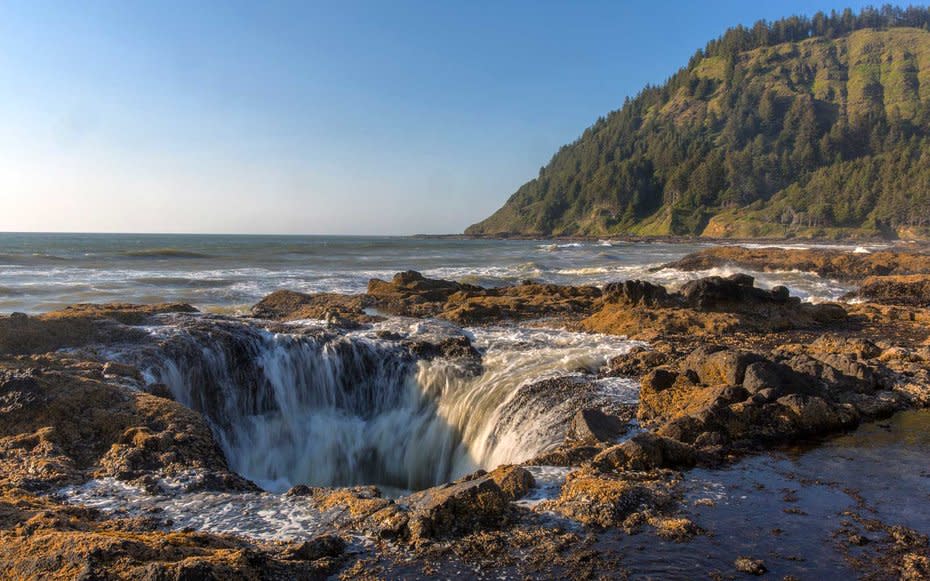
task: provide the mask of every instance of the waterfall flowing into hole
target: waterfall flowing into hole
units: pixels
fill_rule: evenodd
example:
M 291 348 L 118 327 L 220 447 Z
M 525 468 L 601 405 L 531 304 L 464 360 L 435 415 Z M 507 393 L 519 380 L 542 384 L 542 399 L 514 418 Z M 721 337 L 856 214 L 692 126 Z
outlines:
M 531 329 L 507 328 L 465 331 L 444 323 L 396 319 L 377 325 L 373 329 L 338 334 L 308 323 L 268 331 L 253 323 L 213 317 L 176 317 L 171 324 L 152 330 L 161 340 L 157 350 L 135 355 L 150 383 L 164 383 L 176 399 L 208 417 L 232 469 L 268 490 L 280 491 L 301 483 L 322 486 L 370 484 L 399 489 L 419 489 L 445 482 L 477 469 L 526 460 L 562 441 L 569 417 L 581 406 L 636 401 L 636 389 L 632 384 L 565 379 L 558 389 L 533 389 L 534 381 L 601 367 L 608 357 L 627 351 L 635 343 L 612 337 Z M 452 353 L 424 356 L 424 347 L 463 337 L 469 337 L 482 354 Z

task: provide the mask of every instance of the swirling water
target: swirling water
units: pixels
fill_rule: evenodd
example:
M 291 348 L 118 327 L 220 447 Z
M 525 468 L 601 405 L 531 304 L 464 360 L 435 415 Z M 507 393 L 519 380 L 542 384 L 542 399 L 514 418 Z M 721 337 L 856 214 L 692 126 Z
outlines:
M 581 370 L 597 371 L 610 357 L 626 352 L 637 343 L 617 337 L 539 329 L 499 328 L 463 330 L 441 322 L 394 319 L 365 330 L 333 334 L 311 322 L 292 325 L 289 330 L 272 333 L 251 322 L 211 317 L 166 317 L 166 325 L 153 328 L 159 347 L 125 352 L 119 357 L 142 367 L 149 382 L 167 384 L 176 400 L 201 412 L 209 419 L 232 468 L 270 491 L 283 491 L 296 484 L 335 486 L 374 484 L 393 489 L 418 489 L 439 484 L 479 469 L 524 461 L 561 442 L 570 418 L 580 406 L 636 402 L 638 388 L 633 380 L 592 381 L 577 373 Z M 424 359 L 414 356 L 408 346 L 413 341 L 437 341 L 467 336 L 481 352 L 481 357 Z M 569 381 L 562 392 L 529 389 L 536 381 L 559 376 Z

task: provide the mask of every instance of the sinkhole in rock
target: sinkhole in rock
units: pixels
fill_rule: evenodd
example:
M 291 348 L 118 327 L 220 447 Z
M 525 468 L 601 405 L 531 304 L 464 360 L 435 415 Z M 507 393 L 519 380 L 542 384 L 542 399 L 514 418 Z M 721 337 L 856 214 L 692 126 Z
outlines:
M 147 381 L 167 385 L 176 400 L 206 415 L 231 469 L 275 493 L 295 485 L 338 486 L 373 484 L 387 489 L 416 490 L 440 484 L 482 468 L 523 461 L 561 443 L 570 417 L 582 406 L 614 396 L 597 383 L 564 376 L 581 368 L 597 369 L 609 356 L 629 349 L 631 343 L 617 339 L 555 331 L 504 329 L 476 331 L 473 335 L 447 325 L 424 330 L 423 324 L 399 333 L 382 329 L 340 333 L 319 329 L 271 332 L 258 325 L 231 320 L 200 318 L 164 328 L 157 348 L 141 355 Z

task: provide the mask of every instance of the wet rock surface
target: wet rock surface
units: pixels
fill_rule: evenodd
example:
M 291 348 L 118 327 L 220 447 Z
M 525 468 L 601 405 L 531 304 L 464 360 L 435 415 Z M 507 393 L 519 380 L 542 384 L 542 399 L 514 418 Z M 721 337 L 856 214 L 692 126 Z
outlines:
M 80 304 L 35 316 L 18 313 L 0 317 L 0 353 L 20 354 L 43 353 L 69 347 L 77 347 L 91 343 L 112 343 L 133 340 L 144 340 L 146 334 L 128 325 L 138 325 L 150 320 L 154 315 L 179 312 L 184 313 L 197 312 L 194 307 L 184 304 L 160 304 L 152 305 L 110 304 L 104 305 Z
M 82 305 L 41 316 L 11 315 L 0 319 L 0 576 L 15 578 L 278 578 L 451 577 L 491 570 L 500 576 L 604 576 L 619 571 L 661 573 L 627 555 L 638 542 L 670 558 L 662 565 L 671 573 L 682 555 L 714 555 L 701 565 L 708 574 L 794 574 L 808 567 L 784 555 L 749 551 L 744 541 L 725 548 L 715 538 L 726 537 L 727 500 L 700 489 L 695 480 L 766 463 L 765 452 L 860 428 L 867 431 L 930 404 L 930 330 L 918 279 L 875 281 L 863 305 L 804 304 L 782 288 L 759 290 L 749 276 L 711 277 L 687 283 L 676 292 L 642 281 L 617 282 L 601 288 L 527 284 L 495 289 L 431 279 L 409 270 L 388 281 L 372 280 L 366 295 L 309 295 L 280 290 L 256 305 L 251 315 L 263 320 L 243 342 L 242 321 L 194 314 L 188 305 Z M 183 360 L 201 356 L 208 340 L 216 356 L 232 362 L 257 417 L 264 413 L 262 396 L 274 386 L 263 382 L 252 344 L 278 332 L 294 332 L 286 321 L 319 318 L 328 324 L 301 331 L 350 362 L 342 390 L 361 390 L 367 375 L 385 359 L 410 370 L 431 361 L 447 361 L 479 375 L 484 355 L 466 334 L 421 341 L 390 333 L 391 356 L 375 360 L 343 354 L 340 339 L 351 330 L 365 329 L 388 314 L 474 325 L 545 319 L 549 325 L 649 338 L 653 343 L 612 359 L 606 367 L 524 384 L 500 409 L 497 428 L 525 420 L 519 409 L 555 410 L 567 436 L 525 463 L 478 471 L 441 485 L 396 494 L 371 486 L 328 487 L 296 486 L 280 499 L 318 515 L 321 529 L 289 541 L 262 541 L 243 535 L 176 529 L 158 514 L 114 513 L 66 504 L 55 491 L 101 479 L 153 494 L 261 494 L 255 484 L 230 471 L 219 444 L 227 405 L 214 373 L 205 367 L 192 376 L 201 390 L 192 409 L 175 400 L 177 394 L 146 374 L 144 347 L 133 361 L 107 359 L 114 345 L 143 345 Z M 913 579 L 924 578 L 930 564 L 924 523 L 893 512 L 871 510 L 873 501 L 797 459 L 804 477 L 777 473 L 779 513 L 765 534 L 791 536 L 790 523 L 818 509 L 838 539 L 823 567 Z M 780 261 L 726 248 L 675 267 L 696 267 L 720 260 L 775 268 L 807 266 L 828 276 L 845 268 L 851 276 L 904 275 L 925 268 L 921 255 L 793 256 Z M 639 405 L 613 402 L 603 380 L 632 375 L 640 381 Z M 154 336 L 141 326 L 166 317 L 178 321 L 179 334 Z M 762 481 L 746 502 L 771 502 Z M 919 491 L 923 474 L 903 484 Z
M 903 248 L 862 253 L 818 248 L 812 249 L 790 249 L 774 247 L 762 248 L 748 248 L 737 246 L 720 246 L 706 249 L 689 255 L 663 267 L 689 271 L 701 271 L 723 266 L 729 266 L 760 271 L 788 271 L 792 270 L 817 273 L 820 277 L 844 280 L 860 280 L 870 276 L 930 274 L 930 255 L 924 252 Z
M 586 408 L 579 411 L 573 416 L 566 439 L 581 442 L 611 442 L 627 431 L 627 424 L 617 416 L 607 414 L 596 408 Z
M 854 298 L 874 303 L 893 305 L 899 305 L 919 307 L 930 307 L 930 275 L 924 274 L 915 275 L 881 276 L 871 276 L 865 279 L 859 289 L 853 294 Z
M 894 412 L 920 405 L 909 390 L 914 372 L 926 382 L 926 371 L 894 359 L 882 361 L 880 349 L 867 340 L 828 336 L 807 345 L 786 343 L 769 352 L 753 352 L 715 346 L 699 347 L 683 358 L 677 366 L 658 367 L 644 376 L 641 385 L 641 403 L 637 417 L 660 433 L 691 444 L 714 446 L 724 444 L 757 445 L 825 434 L 853 427 L 864 420 L 886 417 Z

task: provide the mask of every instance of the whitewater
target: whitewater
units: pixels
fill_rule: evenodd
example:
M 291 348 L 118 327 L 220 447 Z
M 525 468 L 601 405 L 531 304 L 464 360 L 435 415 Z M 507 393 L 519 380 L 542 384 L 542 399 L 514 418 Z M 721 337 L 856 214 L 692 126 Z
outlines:
M 691 279 L 712 274 L 728 274 L 727 269 L 689 273 L 657 267 L 712 244 L 702 242 L 679 244 L 662 242 L 429 239 L 402 237 L 184 235 L 62 234 L 1 234 L 0 239 L 0 311 L 41 312 L 80 302 L 183 302 L 211 312 L 240 313 L 274 290 L 285 289 L 306 292 L 363 293 L 370 278 L 390 278 L 395 272 L 412 269 L 429 276 L 494 287 L 530 280 L 560 284 L 605 284 L 612 281 L 639 278 L 675 287 Z M 835 300 L 850 289 L 840 282 L 822 279 L 804 272 L 753 273 L 762 288 L 786 283 L 795 295 L 811 300 Z M 881 245 L 834 245 L 850 251 L 871 251 Z M 800 247 L 804 245 L 777 243 L 782 247 Z

